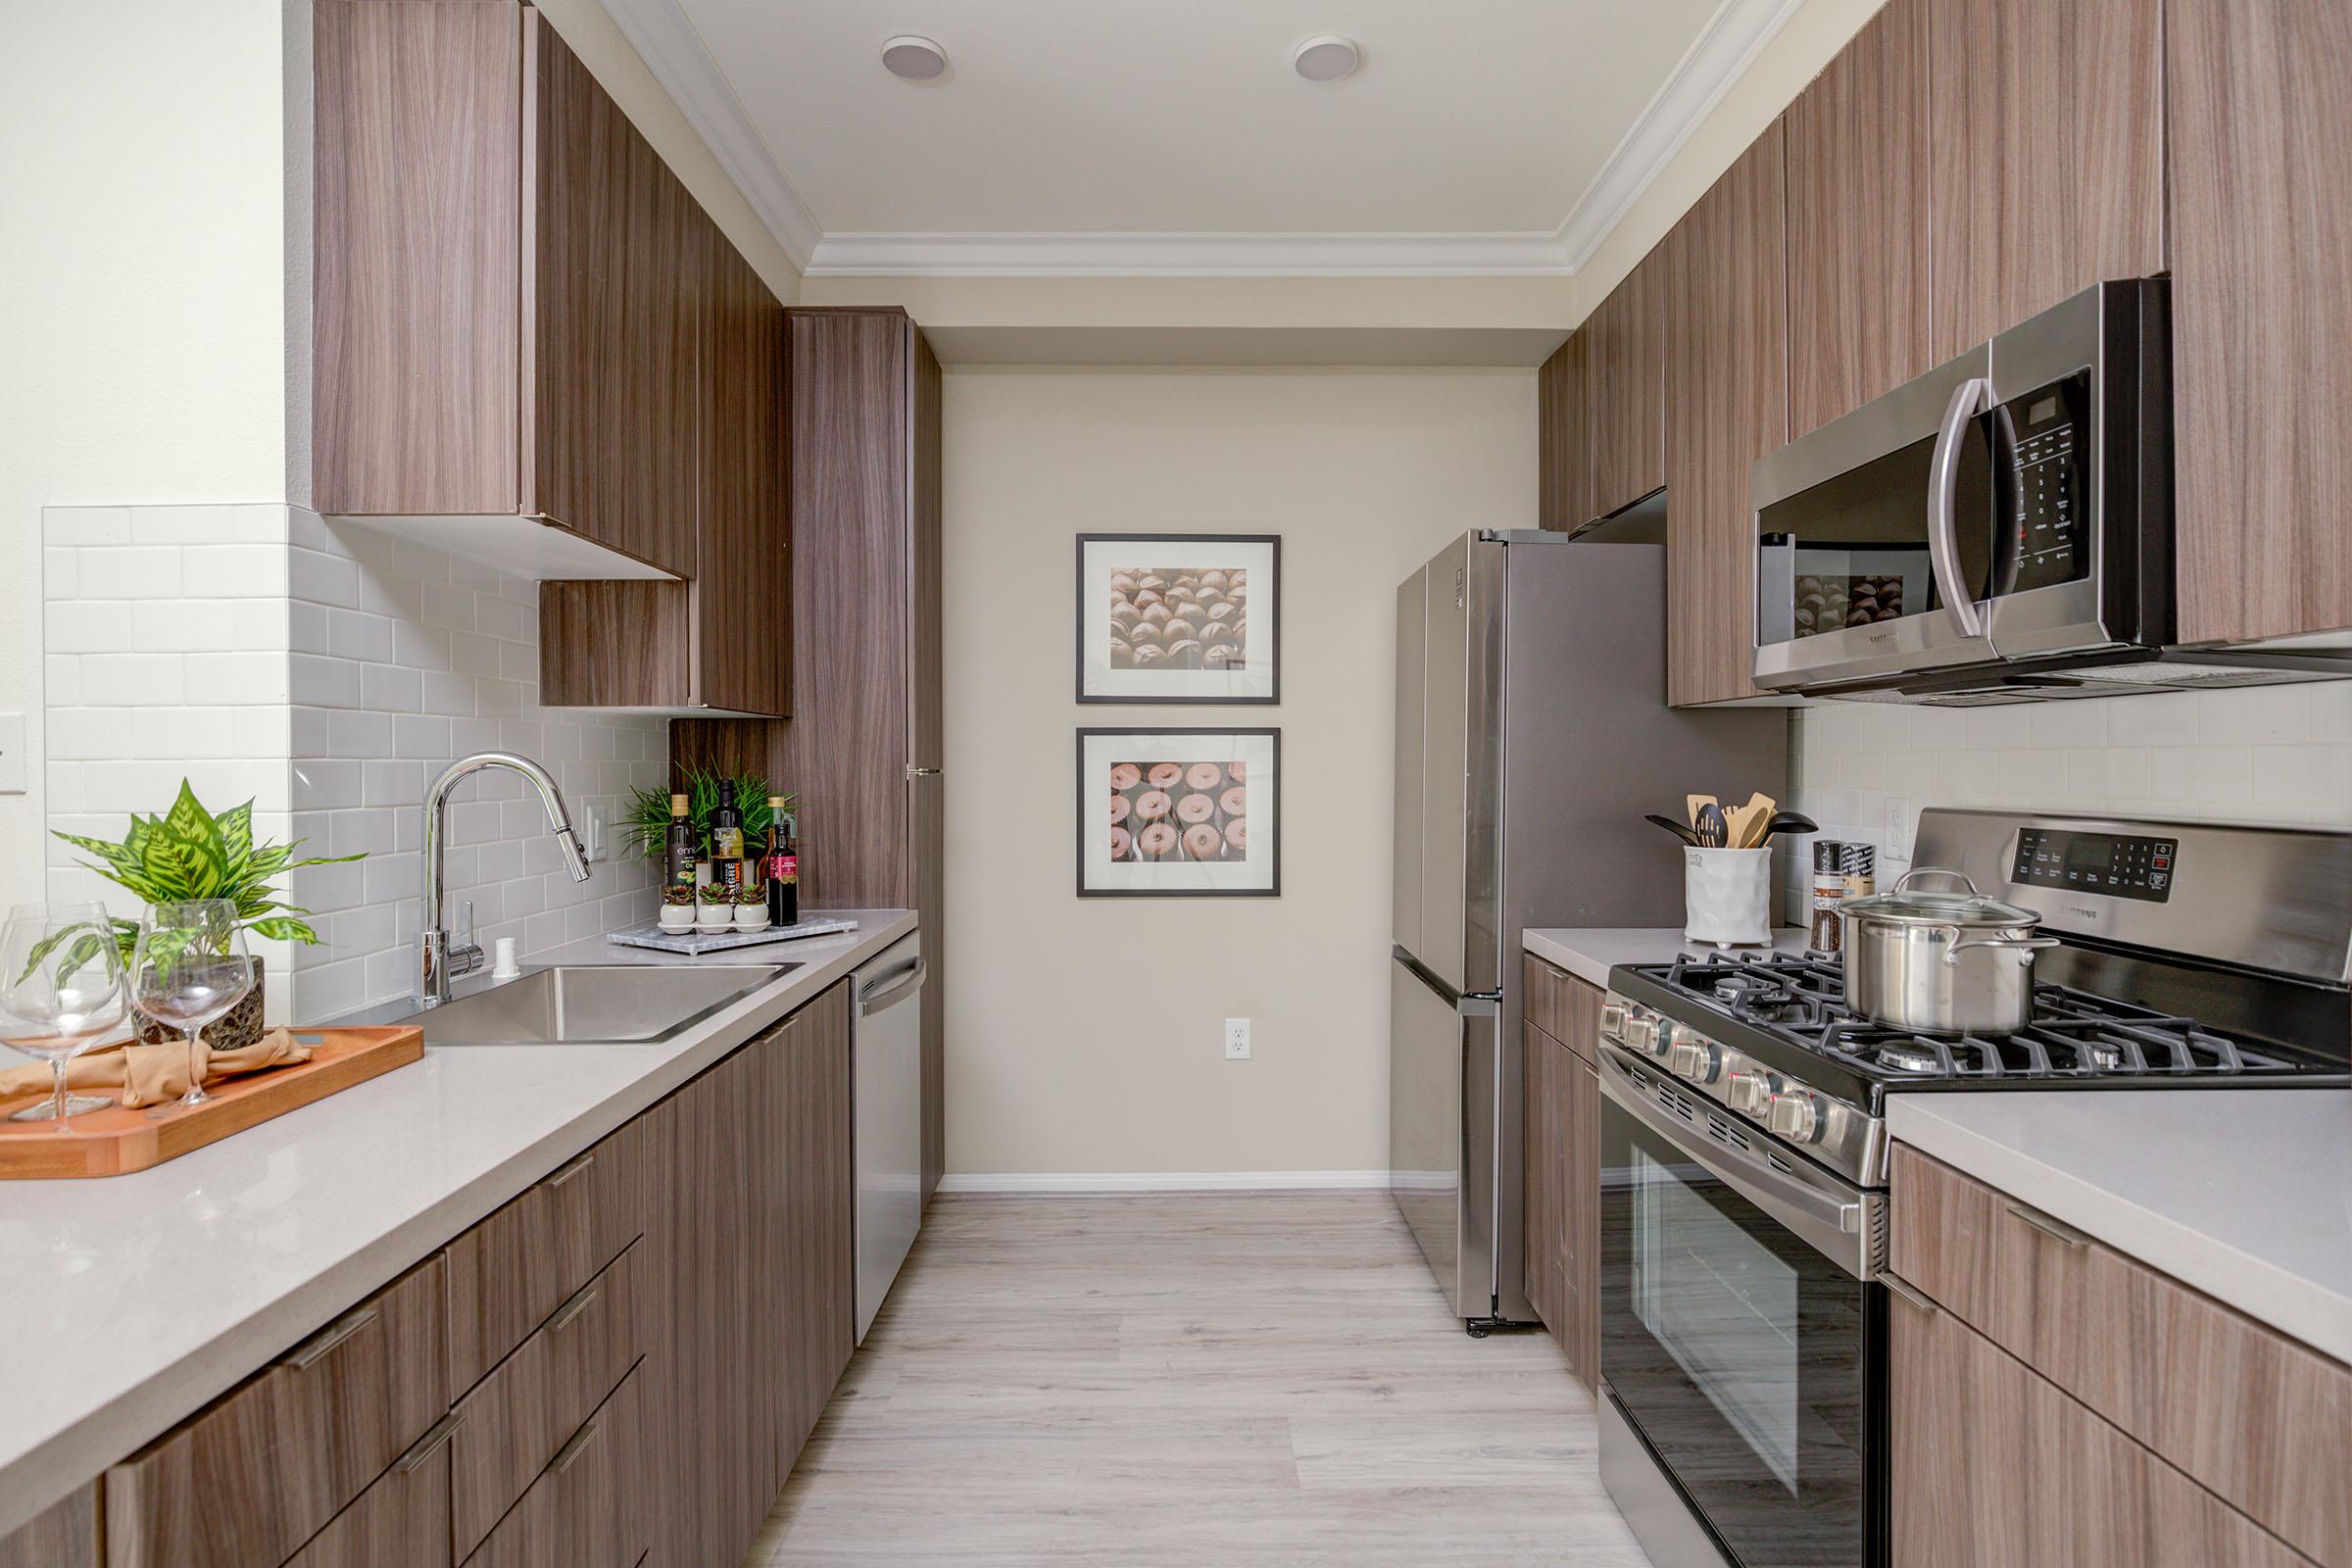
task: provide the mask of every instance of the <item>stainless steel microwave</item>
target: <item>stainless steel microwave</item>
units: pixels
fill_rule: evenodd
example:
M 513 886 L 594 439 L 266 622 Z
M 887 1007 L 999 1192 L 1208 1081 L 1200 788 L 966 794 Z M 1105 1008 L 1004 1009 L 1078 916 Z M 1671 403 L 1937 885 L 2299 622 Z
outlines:
M 1832 694 L 1985 670 L 2063 667 L 2082 659 L 2143 658 L 2172 640 L 2172 428 L 2167 284 L 2134 279 L 2093 286 L 1759 461 L 1752 471 L 1758 549 L 1755 679 L 1765 689 Z

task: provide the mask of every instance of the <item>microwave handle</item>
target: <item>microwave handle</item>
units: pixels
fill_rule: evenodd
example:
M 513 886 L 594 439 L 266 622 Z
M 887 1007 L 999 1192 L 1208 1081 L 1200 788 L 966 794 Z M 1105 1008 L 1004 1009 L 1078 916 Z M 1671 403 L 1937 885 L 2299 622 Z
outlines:
M 1980 638 L 1984 630 L 1975 599 L 1962 580 L 1956 533 L 1955 496 L 1960 445 L 1968 422 L 1990 407 L 1991 385 L 1984 377 L 1970 377 L 1953 390 L 1938 431 L 1931 463 L 1928 524 L 1931 564 L 1936 586 L 1944 599 L 1946 612 L 1961 637 Z

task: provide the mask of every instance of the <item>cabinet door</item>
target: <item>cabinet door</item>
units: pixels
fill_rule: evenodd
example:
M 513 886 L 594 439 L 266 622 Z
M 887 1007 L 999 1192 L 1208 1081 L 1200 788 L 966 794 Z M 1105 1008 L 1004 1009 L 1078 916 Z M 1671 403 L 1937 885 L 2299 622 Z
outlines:
M 944 817 L 948 780 L 944 773 L 944 580 L 941 461 L 943 379 L 940 364 L 920 332 L 909 329 L 913 345 L 911 499 L 912 660 L 909 686 L 912 709 L 912 762 L 936 770 L 910 780 L 914 898 L 930 964 L 921 1015 L 921 1192 L 926 1203 L 944 1176 L 944 1031 L 948 1015 L 945 997 Z
M 100 1568 L 97 1485 L 90 1482 L 0 1540 L 0 1568 Z
M 1588 1389 L 1596 1389 L 1599 1376 L 1599 1248 L 1598 1244 L 1600 1102 L 1601 1094 L 1595 1068 L 1563 1047 L 1557 1070 L 1562 1083 L 1561 1184 L 1563 1217 L 1559 1299 L 1564 1322 L 1558 1334 L 1573 1372 Z
M 2167 17 L 2174 286 L 2179 633 L 2182 642 L 2265 638 L 2352 626 L 2352 429 L 2342 412 L 2352 401 L 2352 310 L 2345 307 L 2344 278 L 2352 273 L 2352 207 L 2338 195 L 2352 175 L 2352 11 L 2339 0 L 2170 0 Z
M 1787 442 L 1788 375 L 1785 143 L 1778 122 L 1766 130 L 1683 220 L 1668 241 L 1666 443 L 1668 498 L 1668 701 L 1676 707 L 1753 697 L 1755 535 L 1750 479 L 1753 463 Z
M 1593 515 L 1610 514 L 1657 490 L 1666 482 L 1664 457 L 1665 269 L 1663 255 L 1654 251 L 1593 311 L 1584 329 L 1589 337 L 1586 403 L 1590 426 L 1590 461 Z
M 1923 372 L 1936 364 L 1930 344 L 1929 63 L 1926 0 L 1891 0 L 1797 98 L 1786 114 L 1790 437 L 1802 435 Z
M 1539 525 L 1544 529 L 1573 530 L 1593 517 L 1590 418 L 1586 401 L 1589 334 L 1581 327 L 1547 359 L 1539 371 Z
M 696 575 L 692 587 L 695 702 L 701 707 L 781 716 L 790 713 L 791 595 L 785 456 L 784 324 L 782 308 L 753 269 L 697 210 L 715 268 L 710 361 L 711 419 Z
M 851 986 L 844 981 L 796 1014 L 787 1053 L 771 1075 L 781 1086 L 778 1124 L 784 1129 L 781 1185 L 784 1232 L 776 1254 L 781 1268 L 770 1298 L 787 1302 L 788 1334 L 783 1347 L 785 1397 L 778 1407 L 774 1492 L 780 1488 L 826 1405 L 855 1349 L 855 1175 L 851 1157 Z
M 1556 1298 L 1562 1251 L 1562 1163 L 1560 1144 L 1561 1096 L 1555 1092 L 1555 1079 L 1567 1066 L 1565 1050 L 1532 1022 L 1523 1025 L 1524 1290 L 1537 1317 L 1558 1338 L 1563 1324 Z
M 2088 6 L 2051 5 L 2032 0 L 1946 0 L 1929 12 L 1935 89 L 1931 95 L 1933 281 L 1930 358 L 1938 364 L 2099 280 L 2153 274 L 2163 269 L 2162 0 L 2106 0 Z
M 523 79 L 522 453 L 523 507 L 612 549 L 685 576 L 697 570 L 696 531 L 710 415 L 705 356 L 714 266 L 698 207 L 667 167 L 537 11 L 525 8 Z
M 1915 1305 L 1898 1296 L 1890 1301 L 1889 1421 L 1893 1562 L 1916 1568 L 2310 1568 L 2305 1559 L 1946 1312 Z

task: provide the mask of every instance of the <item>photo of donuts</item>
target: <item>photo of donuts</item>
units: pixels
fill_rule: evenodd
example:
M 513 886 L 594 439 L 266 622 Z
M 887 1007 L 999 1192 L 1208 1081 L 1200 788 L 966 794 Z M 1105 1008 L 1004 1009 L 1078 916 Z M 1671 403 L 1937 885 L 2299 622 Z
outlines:
M 1799 638 L 1900 617 L 1904 612 L 1904 577 L 1890 572 L 1874 575 L 1802 575 L 1795 578 L 1792 591 L 1794 632 Z
M 1279 731 L 1084 729 L 1079 732 L 1080 835 L 1078 890 L 1081 896 L 1172 895 L 1214 896 L 1273 895 L 1280 891 L 1275 824 Z
M 1278 700 L 1279 538 L 1271 535 L 1089 535 L 1078 536 L 1079 626 L 1077 700 L 1083 703 L 1272 703 Z

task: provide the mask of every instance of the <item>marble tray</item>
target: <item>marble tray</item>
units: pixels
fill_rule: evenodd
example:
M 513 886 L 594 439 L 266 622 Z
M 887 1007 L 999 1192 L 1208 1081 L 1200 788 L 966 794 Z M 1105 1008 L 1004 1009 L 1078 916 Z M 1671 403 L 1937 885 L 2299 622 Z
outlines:
M 730 952 L 751 947 L 853 931 L 858 928 L 856 919 L 808 918 L 787 927 L 770 926 L 757 931 L 703 932 L 693 929 L 670 931 L 656 925 L 609 933 L 606 940 L 613 944 L 695 956 Z

